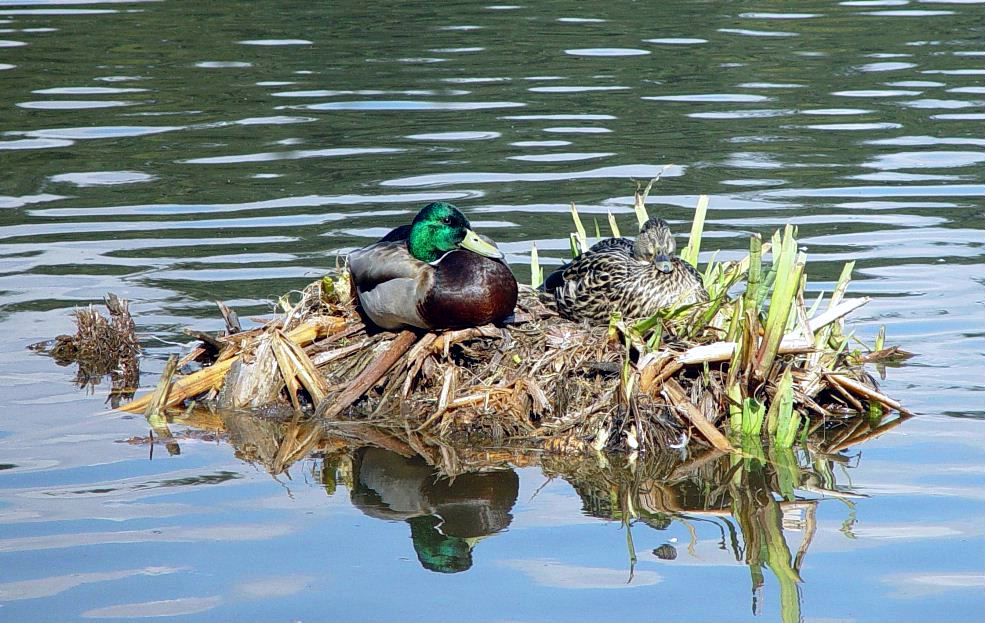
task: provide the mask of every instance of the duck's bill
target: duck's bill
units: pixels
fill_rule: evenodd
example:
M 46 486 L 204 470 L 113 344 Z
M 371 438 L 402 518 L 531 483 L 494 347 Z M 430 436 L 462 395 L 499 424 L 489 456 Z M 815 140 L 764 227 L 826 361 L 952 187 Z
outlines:
M 670 257 L 665 255 L 658 255 L 654 257 L 653 261 L 658 271 L 662 273 L 668 274 L 673 271 L 673 267 L 672 262 Z
M 459 245 L 462 247 L 484 256 L 497 259 L 501 259 L 505 256 L 497 247 L 481 238 L 471 229 L 467 229 L 465 237 Z

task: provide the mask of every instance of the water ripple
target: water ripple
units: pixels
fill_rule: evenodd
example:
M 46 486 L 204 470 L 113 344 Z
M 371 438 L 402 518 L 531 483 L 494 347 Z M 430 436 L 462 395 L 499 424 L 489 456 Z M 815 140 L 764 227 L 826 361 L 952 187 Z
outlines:
M 304 39 L 256 39 L 252 40 L 244 40 L 237 42 L 243 45 L 260 46 L 284 46 L 307 45 L 312 45 L 314 42 Z
M 492 140 L 500 137 L 502 133 L 491 131 L 464 131 L 462 132 L 445 132 L 427 133 L 408 135 L 404 138 L 415 140 L 436 141 L 464 141 L 487 140 Z
M 567 152 L 561 153 L 530 155 L 510 156 L 506 159 L 512 160 L 534 162 L 567 162 L 609 157 L 616 155 L 614 152 Z
M 65 199 L 65 196 L 46 193 L 41 194 L 29 195 L 16 197 L 10 196 L 0 196 L 0 209 L 5 208 L 18 208 L 37 203 L 43 203 Z
M 854 7 L 881 6 L 900 6 L 908 4 L 910 0 L 847 0 L 838 3 L 843 6 Z
M 511 146 L 520 147 L 543 147 L 541 148 L 553 147 L 566 146 L 571 144 L 571 142 L 562 140 L 546 140 L 542 141 L 519 141 L 510 143 Z
M 899 90 L 863 89 L 857 90 L 848 90 L 832 92 L 830 95 L 846 97 L 871 98 L 896 97 L 904 96 L 919 95 L 921 91 Z
M 745 94 L 715 93 L 711 94 L 666 95 L 660 96 L 644 96 L 640 99 L 658 101 L 689 102 L 710 102 L 721 103 L 725 102 L 736 103 L 754 103 L 772 101 L 773 98 L 761 95 Z
M 923 99 L 903 101 L 898 104 L 910 108 L 931 109 L 959 109 L 985 106 L 985 102 L 980 101 L 953 100 L 927 98 Z
M 985 185 L 977 184 L 965 184 L 961 185 L 915 185 L 893 186 L 861 186 L 818 188 L 783 189 L 764 191 L 762 196 L 767 197 L 789 198 L 794 197 L 802 198 L 807 197 L 860 197 L 864 196 L 879 197 L 890 197 L 921 196 L 933 197 L 942 196 L 963 196 L 978 197 L 985 193 Z
M 812 13 L 790 13 L 768 12 L 744 12 L 739 14 L 739 18 L 754 19 L 776 19 L 783 20 L 806 19 L 820 17 L 822 14 Z
M 944 83 L 935 81 L 919 80 L 906 80 L 902 81 L 899 81 L 883 83 L 887 86 L 909 88 L 933 88 L 946 86 Z
M 753 37 L 796 37 L 800 35 L 794 32 L 776 31 L 765 31 L 745 29 L 727 28 L 719 28 L 718 32 L 729 34 L 734 34 Z
M 779 117 L 795 114 L 796 111 L 787 109 L 751 109 L 749 110 L 725 111 L 712 111 L 688 113 L 686 116 L 690 118 L 731 120 L 738 119 L 755 119 Z
M 576 48 L 564 50 L 566 54 L 576 56 L 601 57 L 624 56 L 639 56 L 651 54 L 651 51 L 633 48 Z
M 644 39 L 643 42 L 650 43 L 668 45 L 694 45 L 708 43 L 708 39 L 696 38 L 685 38 L 664 38 Z
M 330 102 L 306 105 L 301 107 L 310 110 L 340 110 L 397 111 L 429 111 L 433 110 L 448 111 L 474 110 L 525 107 L 525 103 L 504 101 L 466 102 L 446 102 L 399 100 L 363 100 L 359 101 L 352 101 Z
M 859 71 L 864 72 L 877 72 L 898 71 L 912 68 L 918 66 L 914 63 L 902 62 L 878 62 L 861 65 L 855 68 Z
M 903 127 L 903 124 L 892 122 L 871 122 L 867 123 L 843 123 L 821 124 L 815 124 L 800 126 L 790 126 L 793 127 L 802 127 L 808 129 L 828 131 L 859 131 L 880 130 L 897 129 Z
M 974 121 L 985 120 L 985 113 L 949 113 L 947 114 L 939 114 L 931 115 L 929 119 L 936 120 L 959 121 Z
M 29 15 L 32 16 L 74 16 L 97 15 L 119 13 L 120 11 L 116 9 L 80 9 L 58 8 L 46 8 L 42 9 L 6 9 L 0 10 L 0 15 L 9 16 Z M 132 0 L 136 2 L 140 0 Z
M 859 12 L 860 15 L 891 17 L 926 17 L 954 15 L 955 11 L 941 10 L 934 10 L 904 9 L 902 10 L 893 10 L 877 11 Z
M 69 183 L 82 188 L 96 186 L 104 186 L 150 182 L 157 178 L 152 175 L 135 171 L 96 171 L 92 172 L 64 173 L 51 176 L 49 180 L 56 183 Z
M 399 153 L 407 150 L 396 148 L 329 148 L 314 150 L 294 150 L 279 152 L 267 152 L 248 154 L 195 158 L 176 161 L 185 164 L 228 164 L 250 162 L 260 162 L 314 158 Z
M 51 138 L 75 140 L 104 139 L 127 137 L 136 137 L 184 129 L 186 126 L 89 126 L 87 127 L 76 127 L 34 130 L 20 133 L 26 136 L 41 138 Z
M 868 109 L 844 108 L 820 108 L 816 109 L 807 109 L 800 111 L 800 114 L 809 115 L 823 115 L 840 116 L 861 115 L 873 113 L 875 111 Z
M 479 198 L 483 193 L 460 191 L 385 194 L 307 195 L 238 203 L 208 204 L 149 204 L 106 207 L 52 208 L 31 210 L 30 215 L 38 217 L 69 217 L 78 218 L 111 216 L 168 215 L 248 212 L 259 210 L 281 210 L 289 208 L 319 207 L 332 205 L 347 206 L 366 204 L 388 204 L 395 203 L 422 204 L 434 201 L 459 201 Z M 57 195 L 37 195 L 26 203 L 47 202 L 65 198 Z M 346 212 L 353 217 L 372 215 L 398 214 L 403 212 L 377 211 L 370 213 Z M 6 198 L 24 203 L 25 198 Z M 0 197 L 0 207 L 4 206 L 2 197 Z
M 329 97 L 358 95 L 363 96 L 388 95 L 433 96 L 449 96 L 468 95 L 470 91 L 463 90 L 443 89 L 439 90 L 425 89 L 386 90 L 376 89 L 340 90 L 330 89 L 317 89 L 313 90 L 282 91 L 270 94 L 275 97 L 298 97 L 302 98 L 315 97 Z
M 902 152 L 879 156 L 861 165 L 866 167 L 884 169 L 938 168 L 947 168 L 971 166 L 985 162 L 985 153 L 968 151 L 922 151 L 918 152 Z
M 510 120 L 583 120 L 587 121 L 602 120 L 614 120 L 618 118 L 614 115 L 604 114 L 572 113 L 562 113 L 558 114 L 546 114 L 516 115 L 502 116 L 501 119 Z
M 16 225 L 0 227 L 0 239 L 9 239 L 24 236 L 32 237 L 72 233 L 78 235 L 89 233 L 132 232 L 161 232 L 171 230 L 197 229 L 206 230 L 240 229 L 251 230 L 262 228 L 295 228 L 305 226 L 313 226 L 344 219 L 345 216 L 338 214 L 294 214 L 269 217 L 248 217 L 236 216 L 226 219 L 208 219 L 185 221 L 126 221 L 70 223 L 49 223 L 42 225 Z
M 130 101 L 98 100 L 44 100 L 40 101 L 17 102 L 16 106 L 27 109 L 50 110 L 79 110 L 130 106 L 138 104 L 138 102 Z
M 924 74 L 953 75 L 985 75 L 985 69 L 950 69 L 948 70 L 925 70 L 920 73 Z
M 193 66 L 200 68 L 213 69 L 236 68 L 247 68 L 252 67 L 252 63 L 241 61 L 202 61 L 197 63 Z
M 777 89 L 802 88 L 806 85 L 794 83 L 781 83 L 759 82 L 747 82 L 736 85 L 743 88 L 754 88 Z
M 895 171 L 879 171 L 881 172 L 843 176 L 847 179 L 866 181 L 897 182 L 940 181 L 959 181 L 968 180 L 969 176 L 934 174 L 925 174 L 903 173 Z
M 637 164 L 606 167 L 581 171 L 572 171 L 557 173 L 513 173 L 491 172 L 466 172 L 419 175 L 383 181 L 381 185 L 387 187 L 420 187 L 425 186 L 436 187 L 466 184 L 487 184 L 517 182 L 546 182 L 566 180 L 612 178 L 640 178 L 653 177 L 661 173 L 665 178 L 682 175 L 682 167 Z
M 560 126 L 556 127 L 552 127 L 544 128 L 543 131 L 548 133 L 595 134 L 612 133 L 611 129 L 600 127 L 577 127 Z
M 946 137 L 928 136 L 925 135 L 921 136 L 903 136 L 884 139 L 872 139 L 864 142 L 873 145 L 915 146 L 936 145 L 973 145 L 985 147 L 985 139 L 966 137 Z
M 541 87 L 531 87 L 527 91 L 539 93 L 572 93 L 614 91 L 628 90 L 632 87 L 624 86 L 543 86 Z
M 95 95 L 145 92 L 149 89 L 139 88 L 98 87 L 56 87 L 30 91 L 35 94 L 46 95 Z
M 8 141 L 0 141 L 0 150 L 17 150 L 40 149 L 45 149 L 65 147 L 72 145 L 74 141 L 45 138 L 39 138 L 35 139 L 24 139 Z

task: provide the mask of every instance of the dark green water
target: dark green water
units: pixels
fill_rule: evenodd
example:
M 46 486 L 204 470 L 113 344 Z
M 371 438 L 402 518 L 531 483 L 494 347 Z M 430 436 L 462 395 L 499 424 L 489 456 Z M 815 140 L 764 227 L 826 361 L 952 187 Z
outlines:
M 791 587 L 804 621 L 980 621 L 983 605 L 983 245 L 985 50 L 981 2 L 853 1 L 839 2 L 540 2 L 511 7 L 472 3 L 0 2 L 0 568 L 0 621 L 164 619 L 196 621 L 637 621 L 779 621 Z M 702 479 L 676 489 L 688 512 L 640 514 L 631 531 L 637 562 L 631 575 L 623 510 L 596 481 L 567 478 L 556 466 L 529 466 L 446 483 L 386 455 L 372 454 L 340 466 L 310 456 L 277 479 L 237 456 L 232 446 L 200 436 L 181 442 L 181 455 L 118 442 L 146 434 L 146 423 L 107 409 L 107 381 L 86 392 L 75 388 L 74 371 L 25 350 L 26 345 L 71 330 L 70 310 L 112 291 L 130 299 L 145 350 L 142 385 L 152 386 L 168 354 L 180 351 L 181 327 L 221 328 L 213 301 L 222 298 L 244 316 L 267 314 L 278 296 L 321 275 L 341 253 L 368 242 L 433 199 L 451 200 L 504 248 L 517 275 L 526 280 L 531 242 L 555 264 L 567 254 L 568 203 L 603 221 L 608 210 L 629 228 L 633 179 L 646 179 L 670 164 L 649 205 L 684 234 L 698 193 L 712 195 L 703 259 L 739 256 L 749 236 L 795 222 L 808 255 L 811 291 L 829 290 L 846 260 L 858 261 L 851 293 L 875 298 L 854 317 L 855 332 L 869 342 L 879 329 L 919 356 L 889 371 L 883 387 L 920 416 L 833 462 L 795 490 L 802 504 L 773 519 L 793 553 L 808 540 L 794 584 L 774 569 L 747 562 L 757 544 L 739 505 L 713 505 Z

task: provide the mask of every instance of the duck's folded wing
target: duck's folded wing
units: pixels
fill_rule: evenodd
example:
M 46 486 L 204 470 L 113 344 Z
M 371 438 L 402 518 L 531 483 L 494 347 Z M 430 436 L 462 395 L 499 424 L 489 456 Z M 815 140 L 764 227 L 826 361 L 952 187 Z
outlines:
M 396 279 L 416 279 L 428 265 L 410 255 L 404 242 L 380 242 L 352 251 L 349 255 L 349 266 L 354 283 L 360 291 L 368 291 L 380 284 Z
M 352 252 L 349 256 L 349 267 L 362 309 L 375 324 L 385 329 L 397 329 L 405 325 L 427 328 L 418 309 L 418 303 L 433 280 L 433 270 L 431 266 L 412 257 L 403 242 L 380 242 Z

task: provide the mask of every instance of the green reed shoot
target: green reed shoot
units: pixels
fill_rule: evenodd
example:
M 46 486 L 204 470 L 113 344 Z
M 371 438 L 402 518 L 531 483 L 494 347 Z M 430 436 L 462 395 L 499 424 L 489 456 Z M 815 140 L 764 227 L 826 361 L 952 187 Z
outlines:
M 709 203 L 709 198 L 706 194 L 699 197 L 695 212 L 688 244 L 680 254 L 681 259 L 696 267 L 697 265 L 705 219 Z
M 540 287 L 544 280 L 544 271 L 540 264 L 538 252 L 535 242 L 532 246 L 530 256 L 531 288 L 536 289 Z
M 577 243 L 577 253 L 574 255 L 579 255 L 587 251 L 589 247 L 587 239 L 587 234 L 574 202 L 570 204 L 571 212 L 576 232 L 573 234 Z
M 610 210 L 607 214 L 609 226 L 611 230 L 613 237 L 617 238 L 622 237 L 617 223 L 614 216 Z
M 777 386 L 767 417 L 767 433 L 777 447 L 788 448 L 792 446 L 800 426 L 801 414 L 793 409 L 793 400 L 792 377 L 791 371 L 787 369 L 783 374 Z
M 796 294 L 801 285 L 801 279 L 806 261 L 806 256 L 798 252 L 792 226 L 787 225 L 778 251 L 774 245 L 774 258 L 776 277 L 765 326 L 765 332 L 756 357 L 756 377 L 766 378 L 776 356 L 783 336 Z
M 750 239 L 750 244 L 749 265 L 747 275 L 746 289 L 743 298 L 744 305 L 748 308 L 757 308 L 759 299 L 759 290 L 761 286 L 762 274 L 762 237 L 758 234 L 754 234 Z
M 764 403 L 754 397 L 747 397 L 742 403 L 742 414 L 741 431 L 744 436 L 756 438 L 760 436 L 766 411 Z

